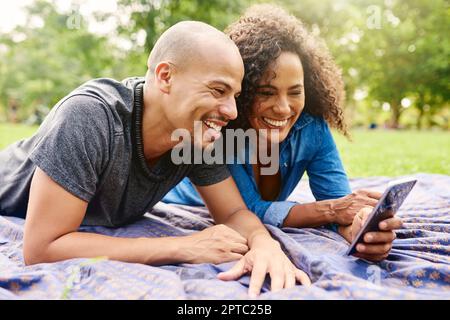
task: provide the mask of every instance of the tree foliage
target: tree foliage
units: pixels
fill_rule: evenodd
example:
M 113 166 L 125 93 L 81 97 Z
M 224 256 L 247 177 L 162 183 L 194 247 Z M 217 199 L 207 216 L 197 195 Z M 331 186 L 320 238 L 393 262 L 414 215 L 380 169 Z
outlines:
M 302 20 L 311 31 L 325 41 L 343 72 L 347 93 L 346 111 L 355 124 L 389 121 L 393 127 L 409 123 L 413 117 L 413 125 L 418 127 L 436 124 L 445 128 L 449 128 L 450 118 L 449 104 L 450 10 L 446 0 L 320 0 L 281 0 L 275 1 Z M 6 118 L 16 106 L 19 110 L 19 118 L 25 119 L 41 105 L 52 107 L 57 101 L 84 81 L 97 77 L 112 77 L 117 79 L 144 74 L 146 59 L 158 36 L 174 23 L 184 20 L 200 20 L 222 29 L 237 18 L 249 5 L 265 1 L 249 0 L 118 0 L 118 11 L 108 16 L 85 17 L 75 10 L 78 20 L 73 28 L 69 23 L 74 17 L 73 12 L 59 12 L 53 0 L 37 0 L 27 8 L 27 25 L 16 27 L 13 31 L 0 35 L 0 109 Z M 103 35 L 89 31 L 88 22 L 94 18 L 100 20 L 113 17 L 117 27 L 111 34 Z

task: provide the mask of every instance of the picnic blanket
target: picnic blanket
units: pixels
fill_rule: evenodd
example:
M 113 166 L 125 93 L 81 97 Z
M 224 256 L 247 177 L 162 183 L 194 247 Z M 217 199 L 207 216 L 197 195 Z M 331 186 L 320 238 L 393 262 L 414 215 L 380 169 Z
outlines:
M 259 299 L 450 299 L 450 176 L 425 174 L 410 175 L 419 181 L 402 206 L 398 214 L 403 218 L 404 226 L 398 233 L 388 259 L 376 264 L 344 255 L 348 245 L 341 236 L 323 227 L 298 229 L 267 227 L 273 237 L 282 243 L 283 249 L 296 265 L 310 275 L 313 285 L 307 288 L 300 285 L 274 293 L 269 290 L 270 283 L 267 278 Z M 226 282 L 216 279 L 217 273 L 231 268 L 235 262 L 219 264 L 189 264 L 169 265 L 158 267 L 100 259 L 73 259 L 60 262 L 27 266 L 23 264 L 22 247 L 24 219 L 0 217 L 0 299 L 248 299 L 249 276 L 245 276 L 237 281 Z M 182 236 L 212 225 L 212 220 L 204 207 L 191 207 L 158 203 L 156 207 L 139 221 L 121 228 L 91 227 L 81 227 L 81 231 L 124 237 L 149 237 Z M 383 191 L 392 178 L 384 177 L 351 179 L 352 190 L 367 188 Z M 314 200 L 306 181 L 301 181 L 289 199 L 305 203 Z

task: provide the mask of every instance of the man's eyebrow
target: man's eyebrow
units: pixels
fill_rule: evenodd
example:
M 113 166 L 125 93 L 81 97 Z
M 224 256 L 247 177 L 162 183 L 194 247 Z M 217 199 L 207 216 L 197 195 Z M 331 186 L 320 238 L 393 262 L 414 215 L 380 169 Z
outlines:
M 208 85 L 209 86 L 213 85 L 217 85 L 217 84 L 225 86 L 227 90 L 232 90 L 232 88 L 230 84 L 223 80 L 213 80 L 209 82 Z
M 231 91 L 232 93 L 233 89 L 232 86 L 227 82 L 223 80 L 214 80 L 209 83 L 208 82 L 208 86 L 215 85 L 223 85 L 226 89 L 227 91 Z M 234 94 L 236 95 L 240 95 L 241 93 L 241 89 L 239 86 L 239 90 Z

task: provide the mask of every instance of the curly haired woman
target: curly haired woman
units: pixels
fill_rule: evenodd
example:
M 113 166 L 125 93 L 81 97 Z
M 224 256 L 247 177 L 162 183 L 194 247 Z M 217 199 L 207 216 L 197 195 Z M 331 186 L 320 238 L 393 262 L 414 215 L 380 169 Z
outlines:
M 261 174 L 262 165 L 260 159 L 255 163 L 235 163 L 228 166 L 239 189 L 249 209 L 256 213 L 264 223 L 280 227 L 315 227 L 325 225 L 339 233 L 349 242 L 357 232 L 368 214 L 381 196 L 379 192 L 364 190 L 352 192 L 329 127 L 334 127 L 348 137 L 342 107 L 344 96 L 343 81 L 339 70 L 325 46 L 311 35 L 297 19 L 278 7 L 270 5 L 258 5 L 250 8 L 239 20 L 228 27 L 226 32 L 239 48 L 245 67 L 245 74 L 242 84 L 242 91 L 237 100 L 238 116 L 227 128 L 278 131 L 278 138 L 273 142 L 271 135 L 258 135 L 258 139 L 266 139 L 273 144 L 279 144 L 279 170 L 273 175 Z M 388 256 L 395 234 L 393 230 L 401 227 L 401 220 L 397 218 L 385 220 L 380 232 L 366 233 L 364 243 L 357 246 L 357 256 L 374 261 L 380 261 Z M 185 179 L 164 198 L 165 202 L 192 205 L 204 205 L 189 180 Z M 317 202 L 302 204 L 286 200 L 306 172 L 309 178 L 309 185 Z

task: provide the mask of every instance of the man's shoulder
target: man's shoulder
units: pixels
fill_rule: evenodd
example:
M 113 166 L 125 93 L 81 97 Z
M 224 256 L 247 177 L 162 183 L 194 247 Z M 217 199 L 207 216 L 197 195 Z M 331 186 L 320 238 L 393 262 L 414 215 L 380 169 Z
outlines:
M 108 105 L 116 105 L 117 103 L 121 103 L 127 106 L 133 102 L 133 93 L 135 84 L 143 80 L 137 77 L 129 78 L 122 81 L 109 78 L 98 78 L 87 81 L 69 94 L 68 96 L 77 95 L 84 95 L 96 98 Z
M 71 117 L 80 121 L 105 121 L 110 117 L 116 119 L 123 119 L 119 122 L 128 122 L 133 109 L 133 94 L 135 84 L 143 80 L 137 77 L 130 78 L 120 81 L 108 78 L 99 78 L 90 80 L 81 85 L 59 101 L 52 111 L 56 118 L 64 118 Z

